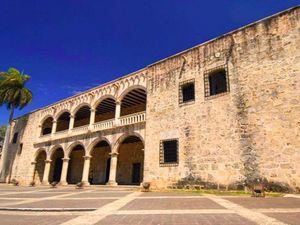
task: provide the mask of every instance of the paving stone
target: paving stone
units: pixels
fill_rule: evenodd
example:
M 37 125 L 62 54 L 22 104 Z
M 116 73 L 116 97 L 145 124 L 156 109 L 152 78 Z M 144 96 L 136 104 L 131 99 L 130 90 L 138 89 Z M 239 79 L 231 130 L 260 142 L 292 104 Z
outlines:
M 244 197 L 241 197 L 237 198 L 224 198 L 232 202 L 240 205 L 247 208 L 300 208 L 300 199 L 296 198 L 275 197 L 271 198 L 258 198 Z
M 109 203 L 114 201 L 114 199 L 88 200 L 90 199 L 80 200 L 60 199 L 53 199 L 49 200 L 45 200 L 36 202 L 28 203 L 21 204 L 12 206 L 14 208 L 98 208 L 103 206 Z
M 58 216 L 46 216 L 48 215 L 42 216 L 38 216 L 24 215 L 20 216 L 10 215 L 0 215 L 0 221 L 1 225 L 48 225 L 60 224 L 71 219 L 75 218 L 77 216 L 65 216 L 67 215 L 62 216 L 56 215 Z
M 154 210 L 165 209 L 223 209 L 225 208 L 212 201 L 208 199 L 202 198 L 204 199 L 197 198 L 199 199 L 174 198 L 170 198 L 172 199 L 136 199 L 132 201 L 120 209 L 123 210 L 147 210 L 156 209 Z
M 185 192 L 143 192 L 141 196 L 141 197 L 145 197 L 160 196 L 201 196 L 201 195 L 197 193 Z
M 277 213 L 263 213 L 266 215 L 270 217 L 272 217 L 282 222 L 292 225 L 299 225 L 300 223 L 300 212 L 290 213 L 279 213 L 275 212 Z
M 0 205 L 2 208 L 5 204 L 10 203 L 17 203 L 21 201 L 22 200 L 18 200 L 6 199 L 0 199 Z
M 65 196 L 62 198 L 91 198 L 114 197 L 123 197 L 129 194 L 131 192 L 124 192 L 126 193 L 118 192 L 114 192 L 116 193 L 110 192 L 106 193 L 100 192 L 97 193 L 93 192 L 89 192 L 87 193 L 80 193 L 75 195 L 69 196 Z
M 58 196 L 63 194 L 65 193 L 49 193 L 45 192 L 47 193 L 39 192 L 36 192 L 32 193 L 20 193 L 5 195 L 0 196 L 1 199 L 1 197 L 18 198 L 40 198 L 51 197 Z
M 254 225 L 254 223 L 240 216 L 233 214 L 199 214 L 177 215 L 171 214 L 173 215 L 167 215 L 161 214 L 159 215 L 112 215 L 105 218 L 97 223 L 95 224 L 98 225 L 141 225 L 139 224 L 146 225 L 240 225 Z

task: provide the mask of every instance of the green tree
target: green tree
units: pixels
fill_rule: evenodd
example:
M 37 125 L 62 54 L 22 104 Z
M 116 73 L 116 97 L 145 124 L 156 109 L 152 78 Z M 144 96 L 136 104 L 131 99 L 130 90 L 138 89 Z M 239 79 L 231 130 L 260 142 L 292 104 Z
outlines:
M 9 171 L 8 170 L 9 164 L 8 166 L 7 152 L 10 136 L 11 123 L 13 119 L 15 109 L 20 109 L 24 108 L 27 104 L 31 102 L 32 98 L 32 92 L 25 86 L 30 77 L 22 72 L 14 68 L 10 68 L 7 72 L 0 73 L 0 106 L 5 105 L 10 112 L 9 115 L 9 119 L 5 137 L 6 137 L 4 143 L 2 153 L 2 165 L 0 177 L 0 182 L 6 182 L 6 177 Z

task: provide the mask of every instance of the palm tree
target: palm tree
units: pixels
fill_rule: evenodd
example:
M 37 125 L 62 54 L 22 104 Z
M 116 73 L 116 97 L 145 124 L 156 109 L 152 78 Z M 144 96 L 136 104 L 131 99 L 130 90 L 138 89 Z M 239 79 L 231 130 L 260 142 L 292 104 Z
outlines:
M 0 106 L 6 105 L 7 109 L 10 110 L 9 121 L 6 132 L 6 136 L 3 147 L 2 156 L 2 165 L 0 177 L 0 182 L 6 182 L 6 177 L 9 171 L 7 171 L 9 164 L 8 166 L 7 152 L 10 138 L 11 128 L 11 123 L 13 119 L 15 109 L 21 109 L 25 107 L 32 99 L 32 92 L 27 88 L 25 86 L 27 82 L 30 78 L 30 76 L 26 75 L 14 68 L 10 68 L 7 72 L 0 73 Z

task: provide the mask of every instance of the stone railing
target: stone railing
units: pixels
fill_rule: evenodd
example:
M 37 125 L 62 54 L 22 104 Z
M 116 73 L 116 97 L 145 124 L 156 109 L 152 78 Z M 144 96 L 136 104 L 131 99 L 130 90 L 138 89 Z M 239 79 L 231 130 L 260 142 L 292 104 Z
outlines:
M 122 126 L 132 124 L 143 122 L 146 120 L 146 113 L 144 112 L 140 112 L 138 113 L 132 114 L 125 116 L 121 117 L 120 120 L 120 125 Z
M 85 126 L 74 127 L 71 132 L 72 135 L 76 135 L 80 134 L 85 133 L 88 131 L 89 125 L 83 125 Z
M 113 128 L 115 123 L 115 119 L 110 119 L 112 120 L 109 120 L 98 122 L 92 125 L 92 130 L 94 131 L 95 129 L 95 131 L 108 129 Z
M 58 131 L 52 135 L 55 139 L 58 139 L 63 137 L 67 135 L 69 131 L 67 128 L 66 130 Z
M 49 134 L 41 136 L 40 137 L 38 143 L 44 142 L 52 140 L 64 138 L 76 135 L 79 135 L 84 134 L 90 131 L 90 132 L 94 132 L 113 128 L 132 124 L 144 122 L 146 121 L 146 112 L 140 112 L 138 113 L 132 114 L 125 116 L 122 117 L 117 120 L 113 119 L 108 120 L 99 122 L 91 125 L 87 125 L 73 128 L 74 129 L 68 130 L 60 131 L 53 134 Z

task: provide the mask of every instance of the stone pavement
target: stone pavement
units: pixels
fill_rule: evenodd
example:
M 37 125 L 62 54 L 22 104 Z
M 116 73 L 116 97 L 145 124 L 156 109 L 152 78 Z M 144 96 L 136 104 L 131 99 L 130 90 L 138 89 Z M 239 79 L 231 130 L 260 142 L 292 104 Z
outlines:
M 60 187 L 56 189 L 52 189 L 48 187 L 16 187 L 5 185 L 0 185 L 0 225 L 51 225 L 55 224 L 72 225 L 129 225 L 213 225 L 226 225 L 241 224 L 245 225 L 258 224 L 287 224 L 300 225 L 300 200 L 297 196 L 266 198 L 234 197 L 224 197 L 208 195 L 203 196 L 191 193 L 157 192 L 143 193 L 129 187 L 120 187 L 116 188 L 101 186 L 87 188 L 78 190 L 73 187 Z

